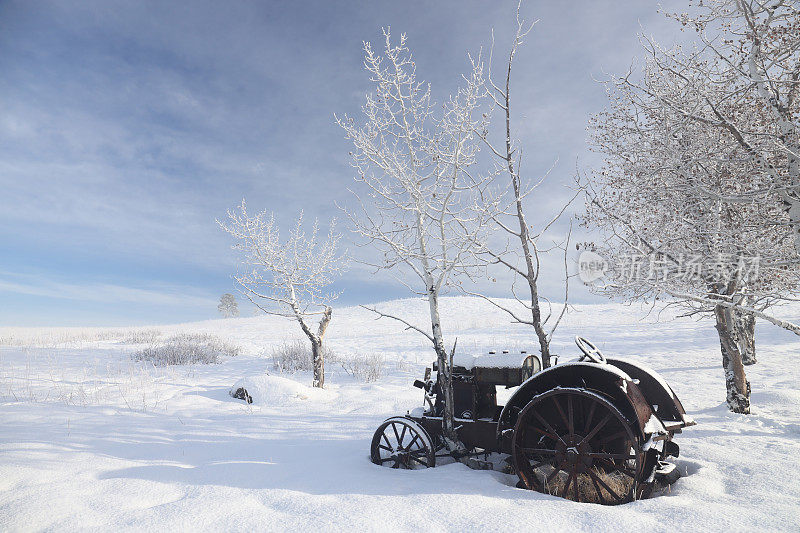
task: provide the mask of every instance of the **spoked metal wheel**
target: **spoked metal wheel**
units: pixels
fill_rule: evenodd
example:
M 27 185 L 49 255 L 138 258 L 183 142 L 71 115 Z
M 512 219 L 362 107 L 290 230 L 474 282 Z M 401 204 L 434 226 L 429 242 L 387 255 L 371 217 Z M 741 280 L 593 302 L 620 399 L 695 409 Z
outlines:
M 393 468 L 406 469 L 421 469 L 435 466 L 435 454 L 431 439 L 425 429 L 416 422 L 408 418 L 402 417 L 392 417 L 383 422 L 376 431 L 373 437 L 371 445 L 371 461 L 376 464 Z
M 527 488 L 581 502 L 591 502 L 612 505 L 632 501 L 640 494 L 644 457 L 639 441 L 634 434 L 629 423 L 616 407 L 600 394 L 576 388 L 556 388 L 534 397 L 521 412 L 518 418 L 512 443 L 512 455 L 519 477 Z

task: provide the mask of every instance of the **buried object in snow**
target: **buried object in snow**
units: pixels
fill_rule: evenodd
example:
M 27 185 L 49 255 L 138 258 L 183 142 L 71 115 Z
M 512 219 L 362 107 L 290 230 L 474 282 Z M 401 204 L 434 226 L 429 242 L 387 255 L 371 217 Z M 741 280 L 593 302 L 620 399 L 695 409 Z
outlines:
M 253 404 L 253 399 L 246 389 L 243 387 L 238 387 L 229 391 L 229 393 L 233 398 L 238 399 L 245 400 L 249 404 Z
M 656 482 L 671 483 L 678 478 L 674 465 L 665 461 L 668 456 L 678 457 L 679 448 L 671 439 L 684 428 L 694 424 L 670 387 L 655 371 L 633 361 L 605 357 L 592 343 L 581 337 L 576 337 L 576 342 L 583 354 L 576 362 L 557 364 L 543 370 L 539 355 L 497 353 L 473 357 L 454 356 L 452 377 L 456 431 L 466 450 L 458 458 L 479 457 L 495 451 L 506 455 L 520 479 L 519 486 L 577 501 L 607 504 L 619 504 L 647 497 Z M 449 456 L 442 434 L 443 393 L 428 368 L 424 380 L 413 383 L 425 392 L 425 407 L 406 415 L 389 418 L 376 430 L 371 443 L 371 461 L 382 466 L 411 469 L 434 467 L 437 456 Z M 496 405 L 496 385 L 519 387 L 505 406 Z M 491 468 L 490 463 L 472 459 L 472 463 Z

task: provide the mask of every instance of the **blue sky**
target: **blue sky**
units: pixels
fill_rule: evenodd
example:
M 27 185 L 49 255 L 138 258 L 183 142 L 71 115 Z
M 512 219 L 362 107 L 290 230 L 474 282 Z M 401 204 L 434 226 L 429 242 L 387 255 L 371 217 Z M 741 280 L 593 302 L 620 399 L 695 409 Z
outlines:
M 334 202 L 347 203 L 352 174 L 347 155 L 350 148 L 333 120 L 333 112 L 356 114 L 369 84 L 362 67 L 362 39 L 379 43 L 383 25 L 407 34 L 421 77 L 430 82 L 438 102 L 452 92 L 467 67 L 466 54 L 487 46 L 494 27 L 498 52 L 506 51 L 517 2 L 495 0 L 327 2 L 57 2 L 0 0 L 0 325 L 113 325 L 176 322 L 216 317 L 219 294 L 235 290 L 230 277 L 236 266 L 229 239 L 214 223 L 245 196 L 251 209 L 272 209 L 279 220 L 290 221 L 301 210 L 324 221 L 338 214 Z M 529 174 L 537 176 L 559 159 L 543 199 L 531 206 L 532 217 L 544 216 L 562 200 L 576 165 L 588 169 L 596 159 L 586 148 L 586 119 L 605 105 L 604 88 L 595 81 L 608 72 L 625 72 L 638 51 L 636 34 L 642 28 L 668 44 L 677 38 L 677 27 L 658 15 L 656 2 L 609 0 L 526 3 L 525 16 L 541 19 L 516 61 L 515 101 Z M 407 295 L 405 287 L 355 266 L 340 284 L 343 304 L 372 302 Z M 558 275 L 543 280 L 555 299 Z M 582 288 L 576 298 L 591 298 Z

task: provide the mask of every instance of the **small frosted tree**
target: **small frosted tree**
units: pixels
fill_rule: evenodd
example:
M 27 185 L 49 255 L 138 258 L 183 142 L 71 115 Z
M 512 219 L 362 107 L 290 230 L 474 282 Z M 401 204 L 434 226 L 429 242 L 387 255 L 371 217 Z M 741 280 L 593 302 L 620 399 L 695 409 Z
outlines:
M 226 293 L 221 296 L 220 301 L 218 305 L 218 311 L 222 314 L 224 318 L 238 317 L 240 315 L 237 302 L 235 296 L 229 293 Z
M 296 320 L 311 344 L 313 360 L 313 386 L 322 388 L 325 382 L 323 340 L 332 316 L 331 303 L 339 296 L 327 289 L 343 270 L 343 259 L 338 250 L 340 236 L 335 230 L 335 222 L 331 223 L 326 238 L 320 235 L 318 223 L 315 221 L 309 234 L 304 231 L 302 213 L 284 241 L 280 239 L 279 229 L 272 214 L 263 211 L 249 216 L 244 199 L 237 210 L 229 210 L 227 221 L 217 221 L 220 226 L 238 241 L 232 248 L 241 254 L 241 268 L 234 278 L 243 289 L 245 296 L 264 313 L 281 316 Z M 311 321 L 318 318 L 318 322 L 315 329 Z
M 417 80 L 415 65 L 403 34 L 397 44 L 393 44 L 388 30 L 384 30 L 385 45 L 384 54 L 376 53 L 368 42 L 364 43 L 365 67 L 376 87 L 363 104 L 363 124 L 348 116 L 338 117 L 338 122 L 354 145 L 352 156 L 360 188 L 354 192 L 359 208 L 347 211 L 356 232 L 380 252 L 382 260 L 373 264 L 376 268 L 401 272 L 400 278 L 409 289 L 427 300 L 430 319 L 429 327 L 415 326 L 401 318 L 373 309 L 378 315 L 395 319 L 425 336 L 431 343 L 437 357 L 438 384 L 444 394 L 443 434 L 450 449 L 455 452 L 461 449 L 454 424 L 451 368 L 439 311 L 439 296 L 459 279 L 479 272 L 476 251 L 481 249 L 492 216 L 492 202 L 488 200 L 491 177 L 479 177 L 473 168 L 480 143 L 476 133 L 483 119 L 479 113 L 482 64 L 474 61 L 467 85 L 440 107 L 433 104 L 429 85 Z

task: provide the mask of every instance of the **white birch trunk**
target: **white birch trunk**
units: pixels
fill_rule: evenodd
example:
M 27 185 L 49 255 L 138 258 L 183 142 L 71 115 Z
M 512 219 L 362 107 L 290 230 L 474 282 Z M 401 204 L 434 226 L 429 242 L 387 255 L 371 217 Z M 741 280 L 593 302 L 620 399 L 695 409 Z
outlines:
M 753 365 L 757 363 L 755 337 L 755 317 L 752 313 L 748 313 L 734 310 L 733 315 L 739 347 L 742 357 L 742 361 L 745 366 Z
M 725 375 L 726 389 L 726 399 L 729 410 L 735 413 L 750 414 L 750 385 L 746 378 L 742 359 L 731 309 L 723 306 L 717 306 L 714 311 L 716 320 L 716 327 L 719 336 L 722 356 L 722 364 Z

